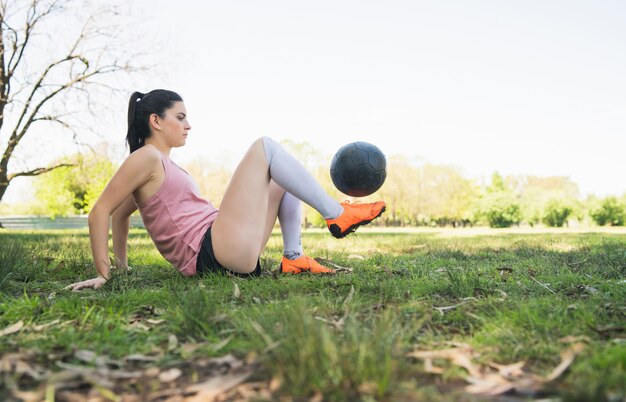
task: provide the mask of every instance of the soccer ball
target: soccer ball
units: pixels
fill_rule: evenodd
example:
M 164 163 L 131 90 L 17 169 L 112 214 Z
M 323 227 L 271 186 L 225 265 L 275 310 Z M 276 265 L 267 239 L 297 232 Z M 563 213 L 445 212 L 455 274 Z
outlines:
M 330 168 L 330 173 L 333 183 L 338 190 L 347 195 L 357 197 L 362 197 L 372 194 L 380 188 L 386 179 L 386 158 L 379 148 L 370 143 L 364 142 L 354 142 L 341 147 L 333 157 Z

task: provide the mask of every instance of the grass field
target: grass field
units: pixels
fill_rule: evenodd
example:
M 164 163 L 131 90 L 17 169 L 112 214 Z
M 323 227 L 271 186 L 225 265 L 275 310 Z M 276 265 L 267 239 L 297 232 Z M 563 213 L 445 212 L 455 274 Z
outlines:
M 94 277 L 86 230 L 21 232 L 0 230 L 0 400 L 93 401 L 271 400 L 282 401 L 409 401 L 540 400 L 585 401 L 626 401 L 626 230 L 589 233 L 583 231 L 407 230 L 363 231 L 340 241 L 323 232 L 306 232 L 302 239 L 307 253 L 338 269 L 337 275 L 325 277 L 276 275 L 281 249 L 280 233 L 274 234 L 262 262 L 264 274 L 255 280 L 218 276 L 183 278 L 164 261 L 143 230 L 131 230 L 129 245 L 130 274 L 118 274 L 99 291 L 69 292 L 62 288 L 79 279 Z

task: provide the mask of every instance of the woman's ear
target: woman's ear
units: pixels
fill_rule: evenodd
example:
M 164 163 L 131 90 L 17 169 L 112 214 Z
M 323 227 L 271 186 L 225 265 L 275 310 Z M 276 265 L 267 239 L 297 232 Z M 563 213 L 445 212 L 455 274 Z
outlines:
M 158 131 L 159 129 L 160 131 L 160 120 L 159 116 L 155 113 L 154 113 L 149 116 L 149 123 L 151 128 Z

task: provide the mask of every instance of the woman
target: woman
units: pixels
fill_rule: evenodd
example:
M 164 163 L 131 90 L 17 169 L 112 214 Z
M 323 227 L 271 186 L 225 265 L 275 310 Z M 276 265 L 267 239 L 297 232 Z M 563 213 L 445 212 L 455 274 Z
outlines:
M 109 182 L 89 214 L 89 228 L 91 248 L 98 277 L 69 285 L 66 289 L 100 288 L 112 276 L 108 250 L 109 218 L 112 223 L 113 248 L 118 268 L 127 268 L 127 242 L 130 215 L 138 208 L 146 229 L 161 254 L 185 276 L 212 272 L 231 273 L 242 276 L 260 275 L 259 255 L 263 252 L 277 217 L 281 227 L 285 252 L 280 267 L 281 272 L 290 273 L 309 272 L 319 274 L 335 272 L 304 255 L 300 241 L 301 219 L 301 199 L 323 215 L 333 236 L 341 238 L 381 215 L 385 209 L 385 202 L 362 204 L 340 203 L 329 196 L 301 164 L 290 155 L 275 141 L 267 137 L 258 138 L 250 147 L 236 169 L 224 195 L 219 211 L 208 201 L 200 197 L 196 185 L 187 173 L 172 162 L 169 156 L 171 148 L 184 146 L 190 127 L 182 98 L 173 91 L 158 89 L 145 94 L 134 92 L 129 100 L 127 142 L 131 152 Z

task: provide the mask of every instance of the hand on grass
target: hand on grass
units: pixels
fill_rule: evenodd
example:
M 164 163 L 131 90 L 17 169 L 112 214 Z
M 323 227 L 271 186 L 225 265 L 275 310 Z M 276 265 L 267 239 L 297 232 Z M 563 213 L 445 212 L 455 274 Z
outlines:
M 72 284 L 64 288 L 66 290 L 76 291 L 80 291 L 81 289 L 85 289 L 92 288 L 96 290 L 103 286 L 107 281 L 104 277 L 98 275 L 98 277 L 75 283 Z

